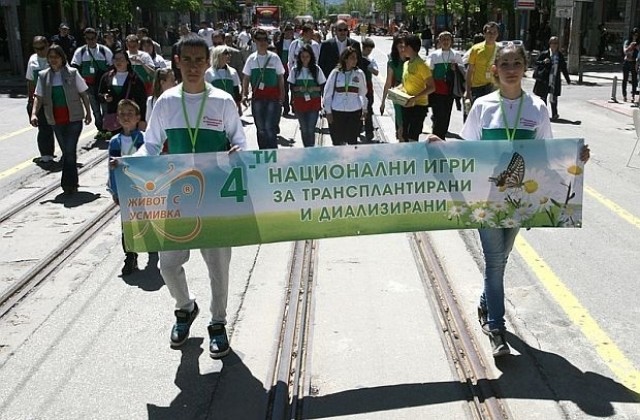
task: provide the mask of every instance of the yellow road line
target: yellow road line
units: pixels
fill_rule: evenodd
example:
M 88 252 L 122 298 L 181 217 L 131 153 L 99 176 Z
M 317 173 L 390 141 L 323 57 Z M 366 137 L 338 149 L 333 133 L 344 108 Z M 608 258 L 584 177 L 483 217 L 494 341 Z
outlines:
M 12 175 L 22 170 L 27 168 L 33 164 L 33 159 L 30 159 L 19 164 L 0 173 L 0 180 Z M 81 136 L 79 140 L 83 140 L 91 136 L 93 136 L 97 133 L 97 129 L 92 129 Z
M 640 219 L 621 207 L 611 200 L 607 198 L 593 189 L 585 185 L 584 191 L 603 205 L 612 211 L 626 221 L 633 225 L 637 228 L 640 228 Z
M 583 334 L 595 348 L 600 357 L 623 385 L 634 392 L 640 395 L 640 372 L 608 336 L 586 309 L 556 275 L 525 239 L 518 235 L 515 244 L 516 249 L 534 272 L 548 291 L 574 324 L 578 326 Z
M 25 133 L 33 129 L 34 128 L 30 126 L 19 130 L 6 134 L 0 136 L 0 141 Z

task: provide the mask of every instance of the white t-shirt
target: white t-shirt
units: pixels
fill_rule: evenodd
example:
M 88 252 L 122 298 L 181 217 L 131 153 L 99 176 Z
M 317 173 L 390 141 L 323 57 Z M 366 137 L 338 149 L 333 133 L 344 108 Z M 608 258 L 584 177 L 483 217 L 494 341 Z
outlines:
M 517 127 L 515 140 L 536 139 L 552 139 L 553 135 L 548 110 L 545 104 L 539 97 L 523 92 L 523 101 L 519 121 L 515 125 L 521 98 L 513 100 L 502 98 L 503 106 L 500 105 L 500 94 L 498 90 L 477 99 L 474 103 L 460 134 L 464 140 L 507 140 L 507 130 L 505 126 L 505 117 L 510 131 Z M 502 107 L 506 115 L 503 117 Z
M 288 60 L 288 66 L 289 72 L 295 67 L 297 58 L 299 54 L 299 50 L 304 46 L 305 42 L 301 37 L 291 43 L 289 47 Z M 311 40 L 311 45 L 315 58 L 316 63 L 319 59 L 320 49 L 320 45 L 315 40 Z
M 127 50 L 128 57 L 129 55 L 130 60 L 134 61 L 136 59 L 139 61 L 143 64 L 155 69 L 155 65 L 153 60 L 150 55 L 147 52 L 139 50 L 136 54 L 133 54 L 128 51 Z M 131 63 L 135 66 L 137 64 L 135 63 Z
M 88 90 L 88 86 L 85 81 L 78 72 L 75 78 L 76 88 L 80 93 L 84 92 Z M 59 86 L 63 86 L 63 82 L 61 72 L 57 72 L 51 71 L 51 87 Z M 44 87 L 40 82 L 39 78 L 36 85 L 35 94 L 41 97 L 44 95 Z
M 198 142 L 219 141 L 224 137 L 233 145 L 237 145 L 242 149 L 246 149 L 246 139 L 235 101 L 229 94 L 219 89 L 215 89 L 208 85 L 208 93 L 201 120 L 195 121 L 199 113 L 203 97 L 202 93 L 194 94 L 184 93 L 186 113 L 189 117 L 189 124 L 184 117 L 185 112 L 182 107 L 182 83 L 165 91 L 156 101 L 151 114 L 145 134 L 145 144 L 134 154 L 137 156 L 156 155 L 160 154 L 165 140 L 176 133 L 176 137 L 186 138 L 185 132 L 190 125 L 192 130 L 199 125 Z M 172 153 L 170 142 L 169 153 Z
M 251 39 L 251 37 L 246 31 L 242 31 L 237 37 L 238 43 L 240 47 L 246 47 Z
M 212 28 L 207 28 L 209 27 L 201 29 L 198 31 L 198 36 L 199 36 L 204 39 L 208 46 L 208 47 L 212 47 L 213 46 L 212 35 L 216 31 Z
M 29 59 L 27 66 L 25 78 L 31 81 L 37 81 L 37 75 L 40 71 L 45 69 L 49 67 L 47 57 L 40 57 L 36 54 L 32 54 Z

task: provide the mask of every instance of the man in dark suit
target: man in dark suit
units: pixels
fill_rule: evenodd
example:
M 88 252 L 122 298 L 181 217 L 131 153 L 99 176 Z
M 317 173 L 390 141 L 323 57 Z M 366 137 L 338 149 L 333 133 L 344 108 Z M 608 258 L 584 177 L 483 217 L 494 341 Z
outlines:
M 318 64 L 327 78 L 330 73 L 336 66 L 339 60 L 340 53 L 347 47 L 350 46 L 358 50 L 359 62 L 361 57 L 361 48 L 359 42 L 350 38 L 347 23 L 343 20 L 338 20 L 335 25 L 336 31 L 336 36 L 323 42 L 321 45 L 320 54 Z

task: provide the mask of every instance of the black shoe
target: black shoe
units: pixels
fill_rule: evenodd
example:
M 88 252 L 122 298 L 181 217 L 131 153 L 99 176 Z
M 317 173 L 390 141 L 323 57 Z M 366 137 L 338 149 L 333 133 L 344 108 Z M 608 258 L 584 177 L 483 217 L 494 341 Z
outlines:
M 510 348 L 506 340 L 504 331 L 496 329 L 490 331 L 489 335 L 489 339 L 491 344 L 492 350 L 492 354 L 494 358 L 510 354 Z
M 227 355 L 230 351 L 230 347 L 228 338 L 224 324 L 214 324 L 208 326 L 208 330 L 210 339 L 209 349 L 210 357 L 214 359 L 218 359 L 223 357 Z
M 78 186 L 64 186 L 62 187 L 64 194 L 71 195 L 78 192 Z
M 126 276 L 131 274 L 135 271 L 138 270 L 137 257 L 137 253 L 127 252 L 123 267 L 121 272 L 122 276 Z
M 477 309 L 478 316 L 478 320 L 481 326 L 483 333 L 487 335 L 490 335 L 491 329 L 490 331 L 488 320 L 488 311 L 485 305 L 480 304 Z
M 180 310 L 175 310 L 176 322 L 171 331 L 171 347 L 180 347 L 188 339 L 191 325 L 199 313 L 199 309 L 197 303 L 194 302 L 194 308 L 191 312 Z

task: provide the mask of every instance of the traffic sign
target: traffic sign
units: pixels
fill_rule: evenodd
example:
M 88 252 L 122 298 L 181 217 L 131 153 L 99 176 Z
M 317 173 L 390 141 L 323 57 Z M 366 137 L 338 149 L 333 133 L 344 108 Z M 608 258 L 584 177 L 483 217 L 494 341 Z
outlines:
M 515 4 L 515 8 L 521 10 L 535 10 L 536 3 L 535 0 L 516 0 Z

